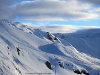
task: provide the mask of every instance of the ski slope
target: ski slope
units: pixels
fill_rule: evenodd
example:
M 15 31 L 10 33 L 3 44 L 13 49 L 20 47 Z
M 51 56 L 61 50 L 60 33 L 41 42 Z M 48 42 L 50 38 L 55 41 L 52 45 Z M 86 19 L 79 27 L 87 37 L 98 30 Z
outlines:
M 100 37 L 97 38 L 97 36 L 93 35 L 94 37 L 93 38 L 89 37 L 84 39 L 85 36 L 85 34 L 83 38 L 79 33 L 78 35 L 72 34 L 63 34 L 64 39 L 63 37 L 62 39 L 62 34 L 52 34 L 50 33 L 48 36 L 48 33 L 40 29 L 35 29 L 34 26 L 32 26 L 24 25 L 18 22 L 11 22 L 7 20 L 1 19 L 0 22 L 0 75 L 67 75 L 79 75 L 74 71 L 80 70 L 78 71 L 83 73 L 80 75 L 96 75 L 100 74 L 100 61 L 99 49 Z M 48 60 L 51 65 L 51 69 L 48 68 L 46 64 L 46 63 Z M 90 52 L 86 51 L 87 48 L 91 48 L 91 50 Z M 96 44 L 91 44 L 90 40 L 91 38 L 93 43 L 94 42 Z M 84 74 L 83 72 L 84 71 L 88 74 Z M 48 38 L 49 35 L 51 36 L 49 37 L 53 39 L 51 39 Z M 53 40 L 56 38 L 57 38 L 57 40 Z M 95 50 L 95 46 L 97 47 Z M 92 35 L 93 34 L 89 35 L 92 36 Z M 97 52 L 98 54 L 98 55 L 96 54 Z M 56 35 L 57 37 L 54 36 Z M 67 37 L 72 37 L 70 38 Z M 98 32 L 99 34 L 99 31 Z M 78 37 L 80 38 L 77 38 Z

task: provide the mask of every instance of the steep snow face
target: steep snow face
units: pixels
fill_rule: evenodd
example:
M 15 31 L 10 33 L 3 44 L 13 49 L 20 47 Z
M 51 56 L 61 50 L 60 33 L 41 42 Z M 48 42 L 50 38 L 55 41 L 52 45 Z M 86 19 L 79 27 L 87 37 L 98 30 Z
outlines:
M 100 62 L 99 58 L 92 57 L 88 55 L 88 51 L 87 54 L 85 51 L 85 53 L 80 50 L 78 52 L 78 45 L 76 48 L 73 43 L 77 40 L 77 38 L 72 40 L 66 40 L 61 38 L 61 35 L 59 35 L 59 38 L 54 36 L 55 35 L 50 34 L 50 37 L 48 37 L 48 33 L 39 29 L 34 29 L 34 27 L 30 27 L 17 22 L 16 23 L 10 22 L 6 20 L 0 20 L 0 75 L 31 75 L 29 74 L 36 75 L 67 75 L 65 74 L 72 75 L 77 75 L 77 73 L 80 73 L 82 75 L 95 75 L 100 74 Z M 92 44 L 87 43 L 87 40 L 84 40 L 81 38 L 85 43 L 86 47 L 90 45 L 92 49 L 93 48 L 91 45 Z M 77 43 L 79 43 L 83 45 L 84 47 L 84 43 L 77 41 Z M 50 64 L 46 64 L 47 60 Z M 51 69 L 48 68 L 48 66 L 51 66 Z M 68 36 L 70 36 L 69 34 Z M 58 34 L 57 35 L 58 37 Z M 51 38 L 53 39 L 50 39 Z

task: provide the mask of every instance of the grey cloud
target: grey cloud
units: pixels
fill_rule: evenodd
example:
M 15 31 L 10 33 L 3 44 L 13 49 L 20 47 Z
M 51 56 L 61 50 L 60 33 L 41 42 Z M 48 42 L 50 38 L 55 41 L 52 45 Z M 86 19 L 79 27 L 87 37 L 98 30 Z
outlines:
M 12 9 L 9 8 L 8 3 L 7 5 L 8 0 L 4 0 L 0 0 L 0 19 L 6 19 L 13 20 L 15 18 L 14 11 L 13 13 Z M 12 0 L 9 0 L 10 1 Z
M 87 3 L 91 3 L 96 5 L 100 5 L 100 0 L 78 0 L 86 3 L 87 1 Z
M 91 28 L 86 28 L 79 30 L 76 31 L 77 34 L 90 34 L 91 33 L 92 34 L 100 32 L 100 27 L 92 27 L 94 28 L 89 27 Z
M 98 14 L 96 13 L 90 13 L 89 11 L 91 8 L 91 4 L 86 3 L 82 3 L 75 0 L 64 1 L 60 1 L 56 0 L 57 1 L 42 0 L 38 0 L 34 1 L 25 1 L 21 3 L 14 5 L 11 7 L 14 11 L 17 11 L 21 19 L 25 19 L 36 20 L 65 20 L 70 18 L 71 19 L 79 19 L 77 20 L 81 19 L 79 20 L 90 19 L 97 18 L 98 16 Z

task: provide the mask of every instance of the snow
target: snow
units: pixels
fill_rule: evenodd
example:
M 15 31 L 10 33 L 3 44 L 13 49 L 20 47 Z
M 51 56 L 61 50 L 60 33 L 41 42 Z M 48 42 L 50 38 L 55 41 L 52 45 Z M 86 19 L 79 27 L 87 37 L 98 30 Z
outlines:
M 18 22 L 12 22 L 2 19 L 4 20 L 0 20 L 0 75 L 67 75 L 79 75 L 73 71 L 78 69 L 80 71 L 84 70 L 91 75 L 95 75 L 100 74 L 100 54 L 99 56 L 100 50 L 99 51 L 100 47 L 100 30 L 98 29 L 93 29 L 96 31 L 92 33 L 90 29 L 90 31 L 88 30 L 78 32 L 74 33 L 66 34 L 51 34 L 53 39 L 49 39 L 48 36 L 47 32 L 44 31 L 40 29 L 35 29 L 34 26 L 30 27 L 31 26 L 24 25 Z M 52 69 L 50 69 L 46 66 L 45 62 L 48 61 L 51 63 Z M 57 39 L 58 40 L 54 40 L 55 36 L 56 35 Z M 18 53 L 17 48 L 19 48 L 19 56 Z M 59 66 L 60 62 L 63 67 L 63 69 L 60 65 Z M 86 74 L 82 74 L 80 75 L 84 75 Z M 87 33 L 86 31 L 87 31 L 89 32 Z

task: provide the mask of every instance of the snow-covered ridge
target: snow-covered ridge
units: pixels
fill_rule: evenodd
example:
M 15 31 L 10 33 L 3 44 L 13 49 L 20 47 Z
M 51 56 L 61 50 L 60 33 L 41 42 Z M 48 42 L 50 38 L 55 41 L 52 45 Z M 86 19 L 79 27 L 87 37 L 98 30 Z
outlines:
M 100 50 L 99 51 L 100 47 L 100 28 L 95 28 L 97 29 L 88 29 L 80 30 L 76 32 L 67 34 L 54 34 L 60 38 L 65 40 L 72 44 L 78 51 L 83 52 L 97 58 L 100 58 L 100 54 L 99 56 Z
M 79 38 L 76 37 L 76 35 L 68 34 L 69 35 L 65 34 L 62 37 L 62 34 L 56 34 L 54 35 L 48 32 L 43 31 L 39 29 L 35 29 L 32 27 L 27 26 L 22 24 L 18 22 L 12 22 L 5 20 L 0 20 L 0 74 L 3 75 L 26 75 L 31 74 L 36 75 L 34 74 L 49 75 L 67 75 L 65 74 L 72 75 L 79 75 L 77 74 L 86 75 L 95 75 L 100 74 L 100 64 L 99 55 L 93 55 L 96 57 L 90 56 L 89 52 L 84 52 L 80 49 L 84 48 L 80 46 L 82 45 L 86 48 L 90 47 L 92 49 L 96 48 L 94 47 L 96 46 L 91 46 L 94 44 L 90 44 L 89 39 L 90 41 L 89 37 L 85 39 L 78 36 Z M 98 35 L 98 38 L 97 38 L 95 44 L 99 44 L 98 40 L 99 41 L 100 39 Z M 95 45 L 98 46 L 96 50 L 100 50 L 99 45 Z M 81 44 L 80 45 L 78 48 L 77 44 Z M 95 40 L 91 39 L 94 41 L 95 41 Z

